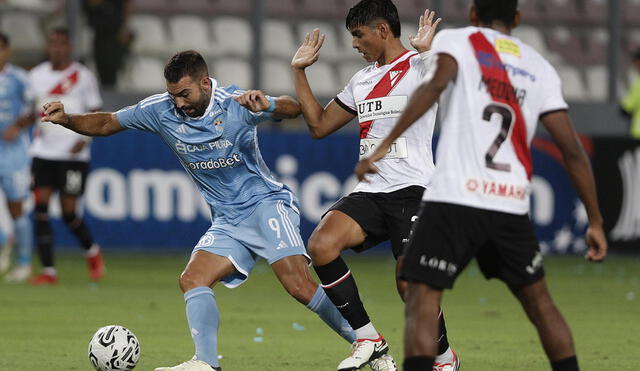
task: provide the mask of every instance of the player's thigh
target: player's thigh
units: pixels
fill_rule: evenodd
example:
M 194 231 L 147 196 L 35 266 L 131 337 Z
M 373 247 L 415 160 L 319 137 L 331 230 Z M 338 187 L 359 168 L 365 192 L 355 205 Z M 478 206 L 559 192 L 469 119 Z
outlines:
M 456 278 L 475 255 L 479 247 L 487 240 L 486 229 L 483 218 L 477 209 L 452 204 L 432 202 L 424 202 L 419 213 L 418 220 L 413 224 L 412 232 L 403 257 L 400 278 L 405 280 L 424 283 L 438 289 L 452 288 Z
M 40 201 L 44 202 L 44 198 L 48 195 L 50 198 L 50 195 L 43 191 L 38 191 L 42 189 L 48 189 L 52 192 L 59 188 L 59 166 L 60 162 L 41 159 L 35 157 L 32 161 L 32 168 L 31 168 L 33 183 L 33 187 L 36 193 L 36 202 Z
M 311 235 L 309 241 L 310 252 L 314 254 L 314 250 L 331 250 L 339 253 L 346 249 L 363 245 L 367 238 L 367 234 L 363 229 L 360 224 L 349 215 L 339 210 L 330 210 L 322 219 Z
M 311 299 L 317 289 L 317 284 L 312 276 L 309 268 L 307 259 L 302 255 L 293 255 L 281 259 L 275 262 L 271 266 L 276 276 L 286 290 L 294 297 L 304 303 L 308 303 Z
M 487 278 L 499 278 L 511 287 L 518 287 L 528 285 L 538 281 L 544 276 L 543 260 L 538 241 L 535 235 L 532 223 L 527 215 L 518 215 L 494 212 L 490 212 L 494 221 L 491 227 L 491 237 L 488 243 L 478 252 L 477 259 L 481 270 Z

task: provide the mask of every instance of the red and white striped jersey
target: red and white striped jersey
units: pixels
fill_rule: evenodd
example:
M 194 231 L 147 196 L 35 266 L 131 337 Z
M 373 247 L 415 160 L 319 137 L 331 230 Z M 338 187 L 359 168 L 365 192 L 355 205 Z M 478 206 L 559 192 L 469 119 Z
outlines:
M 518 39 L 489 28 L 467 27 L 439 32 L 434 40 L 433 49 L 438 55 L 447 54 L 455 59 L 458 67 L 456 76 L 442 96 L 440 103 L 442 127 L 436 154 L 436 169 L 429 188 L 422 198 L 426 200 L 451 203 L 515 214 L 523 214 L 529 212 L 530 181 L 532 166 L 529 146 L 541 115 L 558 110 L 567 110 L 567 105 L 562 96 L 560 79 L 552 66 L 535 50 Z
M 51 63 L 47 61 L 36 66 L 29 72 L 29 78 L 35 98 L 37 114 L 42 115 L 44 103 L 52 101 L 60 101 L 64 104 L 66 113 L 75 114 L 88 112 L 101 108 L 102 101 L 96 79 L 92 72 L 82 64 L 74 62 L 64 70 L 53 70 Z M 88 138 L 61 126 L 46 122 L 41 122 L 38 117 L 34 140 L 31 147 L 31 156 L 49 160 L 70 161 L 88 161 L 90 157 L 90 146 L 85 146 L 83 150 L 75 154 L 69 152 L 77 141 Z
M 432 72 L 433 53 L 429 52 L 423 56 L 427 62 L 416 52 L 407 51 L 389 64 L 380 66 L 376 63 L 368 66 L 355 74 L 344 89 L 334 100 L 346 110 L 358 116 L 360 127 L 360 157 L 370 154 L 372 149 L 384 139 L 395 125 L 397 119 L 403 111 L 410 96 L 418 85 Z M 433 107 L 399 138 L 393 144 L 388 154 L 375 164 L 381 171 L 377 174 L 367 176 L 369 183 L 359 182 L 353 192 L 390 192 L 413 185 L 426 187 L 434 169 L 431 145 L 437 107 Z

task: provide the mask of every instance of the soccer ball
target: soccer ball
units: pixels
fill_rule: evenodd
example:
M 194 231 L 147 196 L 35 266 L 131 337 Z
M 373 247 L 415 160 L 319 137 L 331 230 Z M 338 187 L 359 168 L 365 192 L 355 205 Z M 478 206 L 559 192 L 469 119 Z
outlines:
M 93 367 L 98 371 L 121 371 L 132 370 L 136 365 L 140 357 L 140 348 L 138 340 L 134 334 L 126 328 L 118 325 L 111 325 L 100 328 L 94 335 L 89 343 L 88 352 L 88 357 Z

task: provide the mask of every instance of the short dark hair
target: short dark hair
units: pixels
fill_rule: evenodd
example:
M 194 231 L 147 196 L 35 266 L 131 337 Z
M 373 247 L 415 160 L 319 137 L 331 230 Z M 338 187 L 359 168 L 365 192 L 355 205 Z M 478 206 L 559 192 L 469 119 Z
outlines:
M 474 4 L 478 18 L 482 23 L 489 24 L 494 21 L 499 21 L 508 26 L 514 24 L 516 14 L 518 7 L 518 0 L 474 0 Z
M 361 26 L 367 26 L 377 19 L 381 19 L 388 23 L 392 32 L 395 37 L 401 37 L 401 28 L 397 9 L 391 0 L 362 0 L 349 10 L 346 20 L 346 28 L 349 30 Z
M 70 39 L 70 33 L 69 29 L 65 27 L 59 26 L 60 27 L 55 27 L 50 29 L 48 33 L 49 35 L 54 34 L 59 34 L 64 36 L 68 39 Z
M 164 68 L 164 78 L 170 83 L 175 83 L 185 76 L 190 76 L 193 80 L 197 80 L 204 76 L 208 76 L 208 68 L 206 63 L 201 54 L 194 50 L 188 50 L 177 53 L 169 59 Z
M 2 32 L 0 32 L 0 42 L 2 42 L 6 48 L 10 46 L 10 39 L 8 35 Z

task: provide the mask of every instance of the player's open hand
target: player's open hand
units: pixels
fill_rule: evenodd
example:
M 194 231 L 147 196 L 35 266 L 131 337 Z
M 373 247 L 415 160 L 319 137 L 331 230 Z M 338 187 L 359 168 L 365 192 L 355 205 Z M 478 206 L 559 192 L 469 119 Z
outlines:
M 253 112 L 260 112 L 264 111 L 270 107 L 270 102 L 262 91 L 258 90 L 249 90 L 241 95 L 234 98 L 238 103 L 249 110 Z
M 44 116 L 41 121 L 46 121 L 51 122 L 57 124 L 63 125 L 69 122 L 69 117 L 64 111 L 64 106 L 62 102 L 58 101 L 48 102 L 43 105 L 44 111 Z
M 311 65 L 317 61 L 319 57 L 319 52 L 325 39 L 325 35 L 320 35 L 320 32 L 317 28 L 313 30 L 312 34 L 307 33 L 303 42 L 295 54 L 290 65 L 294 68 L 303 69 Z
M 586 241 L 588 249 L 585 259 L 596 262 L 602 262 L 605 258 L 607 254 L 608 247 L 604 231 L 601 225 L 599 226 L 589 226 L 586 233 Z
M 430 50 L 432 42 L 436 32 L 437 27 L 442 20 L 442 18 L 437 18 L 434 23 L 435 13 L 436 12 L 426 9 L 423 15 L 420 16 L 419 23 L 419 27 L 416 35 L 410 35 L 409 38 L 410 44 L 420 53 Z
M 356 175 L 358 180 L 360 181 L 369 182 L 366 178 L 366 174 L 374 174 L 379 172 L 379 170 L 374 164 L 371 158 L 367 157 L 360 160 L 356 165 L 354 171 Z

